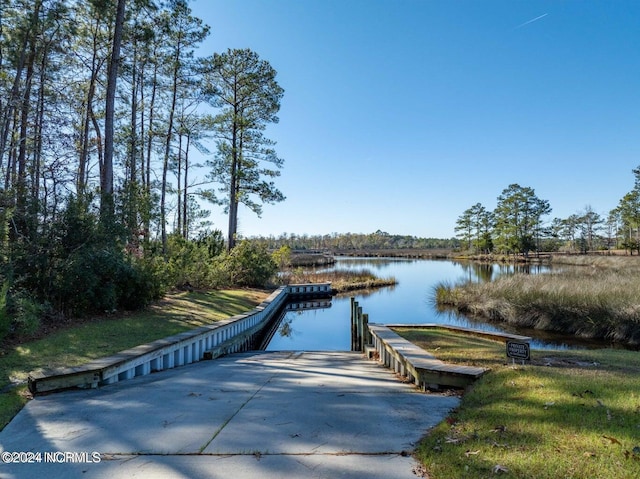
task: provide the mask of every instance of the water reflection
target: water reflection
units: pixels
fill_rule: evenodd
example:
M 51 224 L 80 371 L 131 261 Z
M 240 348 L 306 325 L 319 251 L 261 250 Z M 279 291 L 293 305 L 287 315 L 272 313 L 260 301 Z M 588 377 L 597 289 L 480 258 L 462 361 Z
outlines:
M 466 261 L 453 261 L 458 264 L 465 273 L 465 280 L 470 281 L 478 281 L 487 282 L 492 281 L 501 276 L 506 275 L 510 275 L 515 273 L 532 274 L 537 274 L 551 271 L 551 267 L 547 265 L 537 264 L 529 264 L 521 263 L 517 264 L 495 263 L 485 263 Z
M 291 338 L 292 338 L 294 334 L 294 330 L 292 326 L 293 320 L 292 318 L 286 319 L 286 320 L 283 318 L 278 329 L 278 333 L 280 337 Z
M 561 336 L 555 336 L 537 331 L 517 331 L 502 323 L 497 324 L 489 323 L 481 319 L 462 315 L 450 310 L 440 310 L 436 306 L 434 296 L 435 287 L 443 282 L 454 284 L 464 281 L 491 281 L 502 275 L 523 272 L 530 274 L 538 274 L 550 271 L 550 267 L 546 265 L 483 264 L 455 261 L 395 258 L 337 258 L 335 265 L 325 270 L 375 269 L 377 275 L 385 277 L 394 276 L 398 282 L 396 286 L 352 293 L 334 297 L 330 309 L 315 309 L 307 311 L 285 312 L 280 333 L 273 336 L 267 350 L 335 350 L 342 351 L 350 349 L 350 296 L 354 296 L 369 316 L 370 323 L 423 324 L 427 323 L 448 324 L 491 331 L 511 332 L 536 337 L 531 347 L 538 348 L 560 349 L 573 347 L 578 343 L 582 348 L 594 344 Z M 599 342 L 599 347 L 607 346 Z

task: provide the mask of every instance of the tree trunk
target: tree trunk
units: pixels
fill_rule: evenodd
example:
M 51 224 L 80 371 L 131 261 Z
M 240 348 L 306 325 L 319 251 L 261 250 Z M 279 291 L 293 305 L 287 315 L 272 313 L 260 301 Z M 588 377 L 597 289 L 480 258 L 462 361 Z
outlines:
M 188 173 L 189 163 L 188 163 L 190 143 L 190 136 L 188 133 L 187 138 L 187 142 L 185 150 L 184 161 L 184 172 L 183 195 L 183 200 L 182 204 L 183 208 L 183 237 L 187 240 L 189 233 L 189 228 L 187 212 L 188 210 Z
M 18 169 L 16 183 L 16 202 L 18 217 L 21 217 L 25 213 L 24 209 L 27 197 L 27 169 L 26 165 L 27 161 L 27 157 L 29 125 L 29 116 L 31 104 L 31 93 L 36 53 L 35 39 L 32 39 L 26 65 L 26 76 L 20 116 L 20 129 L 19 136 L 17 165 Z
M 177 166 L 176 170 L 177 188 L 177 220 L 176 231 L 180 234 L 182 231 L 182 207 L 181 203 L 182 199 L 182 179 L 181 175 L 182 169 L 182 149 L 183 135 L 181 131 L 178 135 L 178 147 Z
M 232 128 L 232 161 L 230 174 L 229 197 L 229 214 L 228 237 L 227 249 L 230 251 L 235 247 L 236 241 L 238 205 L 238 163 L 239 159 L 238 142 L 238 133 L 239 127 L 238 123 L 237 84 L 234 84 L 234 99 L 233 103 L 234 111 L 234 116 Z M 234 80 L 237 82 L 237 78 Z
M 91 63 L 91 73 L 85 101 L 85 114 L 83 120 L 83 127 L 81 137 L 81 147 L 78 168 L 78 176 L 76 182 L 76 192 L 79 197 L 84 197 L 86 194 L 86 190 L 88 179 L 88 170 L 90 135 L 90 127 L 92 120 L 92 107 L 95 95 L 95 89 L 98 73 L 103 62 L 98 60 L 98 55 L 97 34 L 99 27 L 97 19 L 93 33 L 93 47 Z
M 111 57 L 108 70 L 105 116 L 104 162 L 101 180 L 101 202 L 100 217 L 102 222 L 106 221 L 107 226 L 111 226 L 114 219 L 113 174 L 114 134 L 115 100 L 118 72 L 120 61 L 120 50 L 125 12 L 125 0 L 118 0 L 116 14 Z
M 175 110 L 177 102 L 178 81 L 179 67 L 179 46 L 177 48 L 174 59 L 174 64 L 171 109 L 170 107 L 165 144 L 165 149 L 163 165 L 161 200 L 161 233 L 163 252 L 165 255 L 167 252 L 166 212 L 166 200 L 167 178 L 170 155 L 173 129 L 173 125 Z

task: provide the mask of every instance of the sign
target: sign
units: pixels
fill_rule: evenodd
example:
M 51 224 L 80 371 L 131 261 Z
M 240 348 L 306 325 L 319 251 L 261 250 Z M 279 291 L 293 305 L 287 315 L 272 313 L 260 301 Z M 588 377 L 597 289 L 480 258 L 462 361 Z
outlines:
M 530 350 L 529 343 L 523 343 L 512 341 L 507 341 L 506 345 L 506 349 L 507 357 L 515 359 L 526 360 L 530 360 Z

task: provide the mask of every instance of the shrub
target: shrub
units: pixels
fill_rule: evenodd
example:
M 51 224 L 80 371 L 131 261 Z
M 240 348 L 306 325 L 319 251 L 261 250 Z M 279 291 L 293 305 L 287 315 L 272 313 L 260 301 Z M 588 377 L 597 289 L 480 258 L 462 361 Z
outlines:
M 8 301 L 9 281 L 5 281 L 0 289 L 0 340 L 1 342 L 4 338 L 10 331 L 11 323 L 7 305 Z
M 28 337 L 34 335 L 40 327 L 42 316 L 45 310 L 45 306 L 34 300 L 26 294 L 18 294 L 13 300 L 14 317 L 12 323 L 12 332 L 19 336 Z
M 292 254 L 290 246 L 284 245 L 277 250 L 272 253 L 272 257 L 274 261 L 282 272 L 284 270 L 291 265 L 291 258 Z
M 270 279 L 274 276 L 278 269 L 277 265 L 267 250 L 266 246 L 244 240 L 239 244 L 228 254 L 222 259 L 223 270 L 227 272 L 229 285 L 244 287 L 264 287 Z
M 214 286 L 212 279 L 213 259 L 211 254 L 215 254 L 215 248 L 206 242 L 192 241 L 188 240 L 177 234 L 170 236 L 168 243 L 167 264 L 166 266 L 169 283 L 173 286 L 179 286 L 190 285 L 196 288 L 210 288 Z

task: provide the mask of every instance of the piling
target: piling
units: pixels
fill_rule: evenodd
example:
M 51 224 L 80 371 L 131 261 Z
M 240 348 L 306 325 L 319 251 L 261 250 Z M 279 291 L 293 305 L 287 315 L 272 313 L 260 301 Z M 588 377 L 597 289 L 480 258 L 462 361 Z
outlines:
M 363 314 L 362 309 L 354 297 L 351 297 L 351 351 L 364 351 L 364 347 L 367 343 L 366 338 L 368 331 L 367 325 L 368 321 L 368 314 Z

